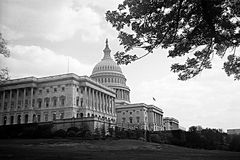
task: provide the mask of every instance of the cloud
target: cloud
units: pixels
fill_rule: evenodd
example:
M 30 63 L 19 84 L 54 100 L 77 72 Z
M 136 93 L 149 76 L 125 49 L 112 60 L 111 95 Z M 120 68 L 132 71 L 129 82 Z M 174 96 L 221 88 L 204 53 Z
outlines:
M 4 58 L 0 57 L 0 59 L 3 63 L 2 64 L 3 66 L 7 66 L 10 72 L 11 79 L 12 78 L 20 78 L 28 76 L 46 76 L 60 74 L 67 73 L 68 69 L 68 58 L 69 60 L 69 72 L 78 74 L 79 75 L 85 75 L 89 74 L 92 69 L 92 66 L 90 65 L 80 63 L 77 59 L 63 55 L 59 55 L 54 52 L 51 50 L 37 46 L 29 46 L 15 45 L 17 46 L 13 46 L 9 47 L 11 52 L 11 56 L 8 58 Z
M 145 103 L 154 104 L 162 108 L 164 112 L 164 116 L 172 116 L 180 120 L 180 125 L 183 125 L 184 127 L 188 127 L 192 125 L 202 125 L 203 127 L 222 128 L 225 130 L 229 128 L 236 128 L 239 126 L 240 118 L 238 114 L 240 113 L 239 105 L 240 103 L 240 89 L 239 82 L 233 81 L 233 79 L 226 76 L 223 70 L 217 67 L 213 69 L 204 72 L 199 76 L 191 80 L 185 82 L 176 80 L 176 76 L 174 74 L 170 74 L 164 77 L 158 79 L 146 81 L 143 80 L 137 83 L 130 87 L 135 89 L 131 91 L 131 97 L 134 102 L 141 102 L 144 98 Z M 222 63 L 214 63 L 215 67 Z M 155 103 L 152 99 L 153 96 L 157 101 Z
M 14 38 L 22 38 L 24 34 L 27 37 L 38 37 L 52 41 L 61 41 L 69 39 L 78 33 L 83 40 L 88 41 L 94 41 L 99 39 L 99 38 L 104 32 L 100 25 L 102 19 L 93 9 L 86 5 L 83 5 L 76 7 L 73 6 L 77 4 L 70 0 L 63 1 L 63 0 L 48 1 L 37 0 L 33 1 L 28 1 L 27 3 L 23 1 L 1 1 L 0 3 L 2 12 L 1 18 L 1 22 L 7 29 L 3 30 L 8 36 L 13 31 L 20 36 Z

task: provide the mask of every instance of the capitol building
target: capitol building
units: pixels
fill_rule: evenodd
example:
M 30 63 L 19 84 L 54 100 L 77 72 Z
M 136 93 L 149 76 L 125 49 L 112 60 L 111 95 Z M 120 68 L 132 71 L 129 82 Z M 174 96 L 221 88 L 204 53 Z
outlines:
M 90 76 L 81 76 L 71 73 L 59 75 L 38 78 L 34 77 L 30 77 L 8 80 L 1 84 L 0 85 L 0 125 L 10 125 L 36 123 L 46 123 L 50 122 L 54 124 L 55 129 L 65 129 L 72 126 L 80 127 L 84 124 L 87 124 L 91 130 L 103 127 L 114 127 L 116 126 L 128 129 L 133 129 L 137 128 L 155 131 L 158 131 L 166 129 L 165 124 L 169 127 L 170 123 L 164 122 L 163 113 L 162 109 L 156 106 L 143 103 L 131 103 L 130 98 L 130 89 L 127 85 L 127 80 L 120 67 L 112 58 L 110 53 L 111 53 L 107 40 L 103 51 L 104 55 L 100 62 L 96 64 Z

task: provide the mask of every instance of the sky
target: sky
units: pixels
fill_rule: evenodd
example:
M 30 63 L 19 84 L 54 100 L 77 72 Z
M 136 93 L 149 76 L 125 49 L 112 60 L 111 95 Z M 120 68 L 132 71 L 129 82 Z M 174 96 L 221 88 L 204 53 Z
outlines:
M 117 37 L 118 33 L 105 19 L 105 14 L 107 10 L 116 10 L 118 5 L 123 0 L 44 0 L 0 0 L 0 31 L 8 42 L 8 47 L 11 53 L 10 58 L 5 58 L 0 54 L 0 68 L 8 67 L 11 79 L 32 76 L 38 77 L 63 74 L 68 72 L 68 60 L 69 62 L 69 72 L 74 73 L 81 76 L 84 75 L 90 76 L 93 68 L 102 58 L 106 38 L 108 38 L 112 55 L 118 51 L 123 51 L 123 47 L 119 45 Z M 164 113 L 164 117 L 173 117 L 179 120 L 180 125 L 188 129 L 191 126 L 201 125 L 204 128 L 220 128 L 225 131 L 228 129 L 240 128 L 240 86 L 239 81 L 234 81 L 233 77 L 228 77 L 222 69 L 224 60 L 217 57 L 213 57 L 213 69 L 204 71 L 196 77 L 187 81 L 179 81 L 177 75 L 170 71 L 170 65 L 178 60 L 167 58 L 168 51 L 158 48 L 150 55 L 127 66 L 121 66 L 124 74 L 127 79 L 127 84 L 131 90 L 131 103 L 140 103 L 153 104 L 162 109 Z M 145 52 L 139 49 L 134 49 L 131 53 L 144 54 Z M 239 47 L 236 53 L 240 53 Z M 152 101 L 154 97 L 157 101 Z

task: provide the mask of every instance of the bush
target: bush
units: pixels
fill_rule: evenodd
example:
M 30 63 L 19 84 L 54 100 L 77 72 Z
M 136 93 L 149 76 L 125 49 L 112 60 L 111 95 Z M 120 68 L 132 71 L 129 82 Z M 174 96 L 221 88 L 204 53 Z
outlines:
M 77 136 L 77 132 L 73 131 L 75 130 L 70 130 L 68 131 L 67 132 L 67 136 L 70 137 L 76 137 Z
M 161 140 L 159 135 L 157 134 L 150 134 L 150 139 L 149 137 L 150 141 L 150 142 L 161 143 Z
M 59 137 L 63 138 L 66 137 L 66 131 L 62 129 L 59 129 L 61 130 L 57 130 L 54 134 L 54 137 Z
M 67 133 L 69 131 L 75 131 L 77 133 L 79 130 L 80 132 L 80 129 L 76 127 L 71 127 L 67 129 Z

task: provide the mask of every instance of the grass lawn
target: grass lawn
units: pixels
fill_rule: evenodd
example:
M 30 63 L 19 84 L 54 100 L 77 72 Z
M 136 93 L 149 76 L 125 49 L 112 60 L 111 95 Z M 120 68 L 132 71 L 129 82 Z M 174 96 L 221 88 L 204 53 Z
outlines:
M 75 159 L 108 160 L 112 159 L 117 160 L 156 160 L 166 160 L 170 159 L 179 160 L 238 160 L 240 159 L 240 152 L 236 152 L 218 151 L 200 150 L 181 147 L 170 145 L 145 142 L 134 140 L 104 140 L 106 141 L 99 140 L 87 141 L 67 139 L 8 139 L 10 140 L 4 139 L 6 140 L 0 140 L 0 160 L 10 159 L 33 160 L 54 160 L 69 159 L 67 160 Z

